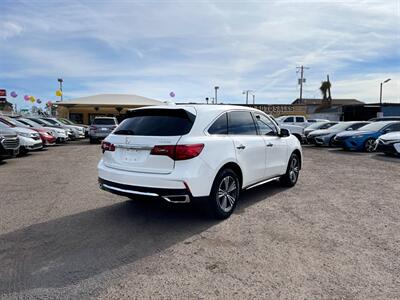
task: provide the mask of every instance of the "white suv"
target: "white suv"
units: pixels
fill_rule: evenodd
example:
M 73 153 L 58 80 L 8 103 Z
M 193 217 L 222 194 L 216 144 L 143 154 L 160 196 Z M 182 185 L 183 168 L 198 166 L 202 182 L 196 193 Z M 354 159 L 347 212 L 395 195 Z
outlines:
M 98 165 L 100 189 L 132 198 L 139 196 L 160 197 L 169 202 L 177 203 L 200 202 L 217 218 L 227 218 L 233 211 L 238 201 L 240 190 L 247 189 L 269 181 L 278 179 L 288 187 L 296 185 L 302 163 L 302 152 L 300 142 L 285 129 L 280 129 L 274 120 L 259 110 L 238 106 L 216 105 L 179 105 L 175 106 L 156 106 L 132 110 L 128 118 L 121 123 L 102 143 L 103 156 Z

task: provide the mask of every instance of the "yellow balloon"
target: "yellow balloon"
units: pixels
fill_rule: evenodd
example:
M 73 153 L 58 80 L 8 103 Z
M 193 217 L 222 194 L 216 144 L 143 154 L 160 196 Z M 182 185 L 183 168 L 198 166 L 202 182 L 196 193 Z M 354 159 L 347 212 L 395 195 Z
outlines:
M 56 92 L 56 96 L 62 96 L 62 91 L 61 90 L 57 90 Z
M 29 98 L 31 102 L 35 102 L 36 100 L 34 96 L 30 96 L 30 98 Z

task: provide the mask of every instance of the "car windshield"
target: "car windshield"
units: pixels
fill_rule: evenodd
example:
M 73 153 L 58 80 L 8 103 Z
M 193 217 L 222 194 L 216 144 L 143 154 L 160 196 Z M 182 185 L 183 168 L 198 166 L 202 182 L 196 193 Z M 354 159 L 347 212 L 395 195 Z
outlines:
M 368 131 L 378 131 L 380 130 L 388 124 L 387 122 L 374 122 L 361 127 L 357 130 Z
M 59 122 L 53 119 L 40 119 L 43 120 L 45 122 L 47 122 L 53 125 L 57 125 L 57 126 L 61 125 Z
M 57 119 L 62 123 L 68 125 L 74 125 L 77 124 L 71 121 L 72 120 L 64 119 Z
M 16 127 L 16 125 L 9 121 L 5 119 L 1 118 L 0 117 L 0 122 L 8 126 L 9 127 Z
M 307 127 L 307 128 L 312 129 L 317 129 L 321 127 L 326 124 L 328 123 L 325 122 L 316 122 L 312 124 Z
M 116 125 L 116 123 L 114 119 L 110 118 L 98 118 L 94 119 L 94 120 L 92 124 L 95 125 Z
M 339 123 L 329 128 L 331 130 L 336 131 L 345 130 L 353 124 L 354 123 L 350 123 L 344 122 L 343 123 Z
M 33 122 L 34 122 L 40 125 L 45 126 L 49 125 L 52 126 L 53 124 L 47 122 L 41 119 L 37 119 L 31 118 L 33 119 L 28 119 L 31 120 Z
M 25 124 L 32 127 L 37 127 L 37 123 L 36 123 L 32 121 L 27 119 L 19 118 L 20 119 L 16 119 L 23 124 Z

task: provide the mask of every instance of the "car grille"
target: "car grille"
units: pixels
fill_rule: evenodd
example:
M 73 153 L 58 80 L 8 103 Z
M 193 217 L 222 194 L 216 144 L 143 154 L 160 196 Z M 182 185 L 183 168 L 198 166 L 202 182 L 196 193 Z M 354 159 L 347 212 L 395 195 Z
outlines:
M 8 150 L 17 149 L 19 146 L 19 139 L 17 138 L 6 138 L 1 142 L 4 148 L 4 149 Z

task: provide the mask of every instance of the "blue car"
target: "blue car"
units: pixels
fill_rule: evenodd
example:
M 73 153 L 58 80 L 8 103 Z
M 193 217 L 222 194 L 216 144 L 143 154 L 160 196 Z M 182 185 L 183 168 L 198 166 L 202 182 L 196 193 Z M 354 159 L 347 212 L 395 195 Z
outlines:
M 400 121 L 381 121 L 377 122 L 374 122 L 359 128 L 360 129 L 348 132 L 342 132 L 337 134 L 334 139 L 334 144 L 341 147 L 346 150 L 350 150 L 371 152 L 375 150 L 375 140 L 379 138 L 382 135 L 391 132 L 400 131 Z

